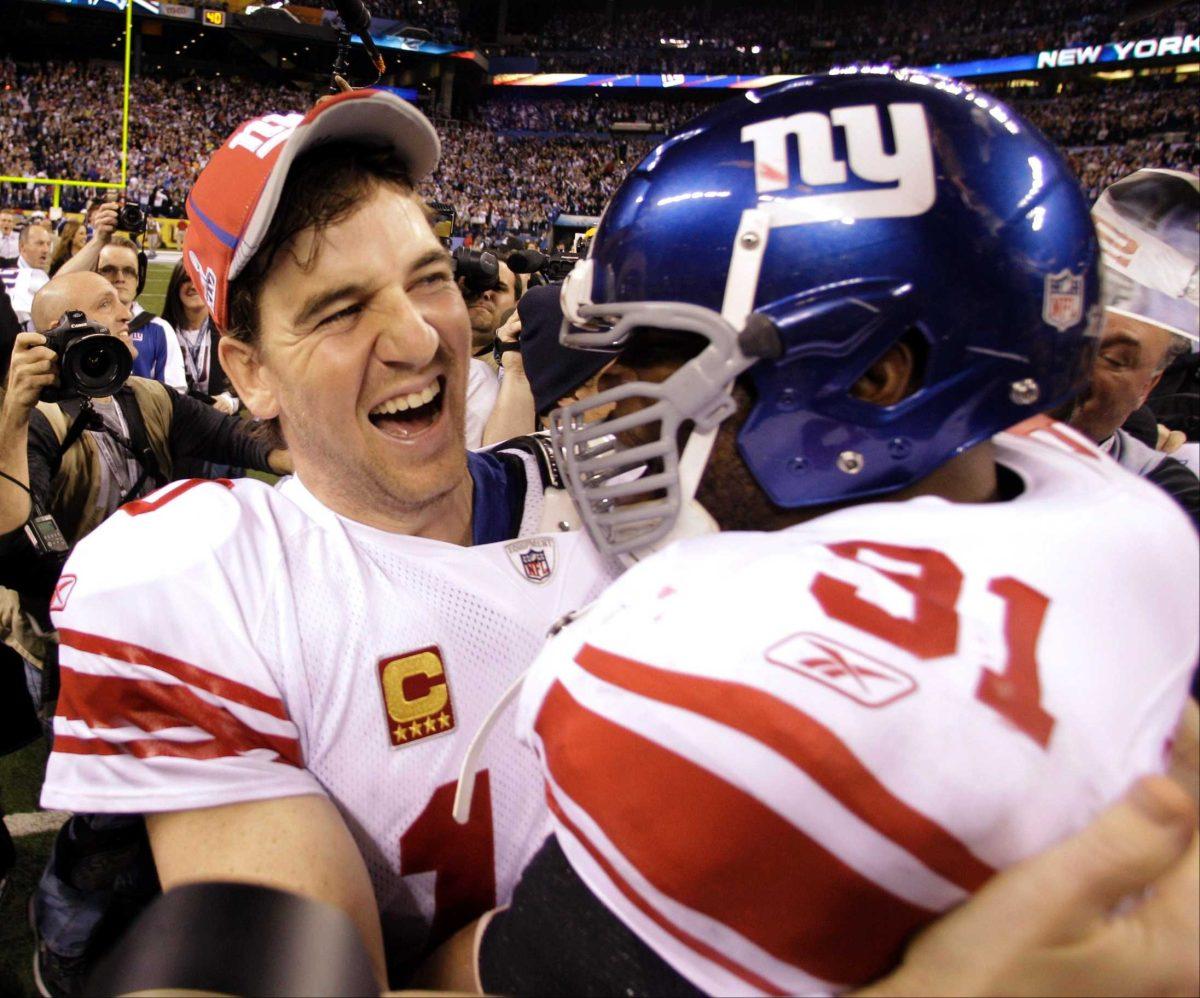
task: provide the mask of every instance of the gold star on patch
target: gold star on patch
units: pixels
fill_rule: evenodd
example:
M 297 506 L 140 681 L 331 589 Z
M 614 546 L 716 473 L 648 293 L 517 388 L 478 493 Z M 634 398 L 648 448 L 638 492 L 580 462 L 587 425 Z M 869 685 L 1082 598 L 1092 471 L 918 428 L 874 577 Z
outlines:
M 436 719 L 440 729 L 445 730 L 451 726 L 449 717 L 444 713 L 439 714 Z
M 394 736 L 397 741 L 402 742 L 407 740 L 404 727 L 403 725 L 398 725 L 394 732 Z
M 431 717 L 426 719 L 424 723 L 425 727 L 425 733 L 430 734 L 437 732 L 437 726 L 434 718 Z
M 408 729 L 409 735 L 414 738 L 419 738 L 422 734 L 422 729 L 419 721 L 414 721 Z

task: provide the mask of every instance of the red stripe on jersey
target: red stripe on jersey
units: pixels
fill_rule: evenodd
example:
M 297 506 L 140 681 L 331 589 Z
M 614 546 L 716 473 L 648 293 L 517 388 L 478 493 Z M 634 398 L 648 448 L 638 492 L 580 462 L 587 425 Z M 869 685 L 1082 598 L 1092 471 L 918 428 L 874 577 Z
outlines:
M 580 706 L 559 682 L 547 694 L 536 723 L 549 771 L 559 788 L 595 821 L 617 850 L 659 891 L 683 905 L 733 929 L 766 952 L 823 980 L 854 985 L 873 980 L 896 965 L 908 936 L 934 918 L 936 913 L 902 900 L 859 873 L 776 812 L 699 765 Z
M 184 758 L 196 760 L 207 760 L 227 757 L 238 754 L 215 740 L 188 743 L 168 741 L 163 739 L 140 739 L 116 743 L 96 738 L 85 738 L 55 734 L 53 752 L 59 754 L 101 755 L 108 756 L 131 755 L 141 759 L 161 757 Z
M 667 671 L 586 645 L 577 654 L 576 663 L 599 679 L 634 693 L 693 712 L 745 734 L 785 757 L 866 824 L 898 845 L 938 875 L 971 893 L 976 890 L 996 872 L 942 826 L 892 794 L 834 733 L 811 716 L 759 690 L 736 683 Z
M 1093 443 L 1080 435 L 1070 427 L 1043 414 L 1038 414 L 1011 427 L 1007 432 L 1036 440 L 1034 433 L 1043 432 L 1076 453 L 1094 460 L 1100 460 L 1103 454 Z
M 783 996 L 789 992 L 730 959 L 702 941 L 687 933 L 669 921 L 636 892 L 608 860 L 570 819 L 556 800 L 551 789 L 547 787 L 546 799 L 550 809 L 562 825 L 578 840 L 613 883 L 635 907 L 665 931 L 709 960 L 767 994 Z
M 60 644 L 78 650 L 137 665 L 142 665 L 163 671 L 191 685 L 221 697 L 258 710 L 284 720 L 291 720 L 281 699 L 267 695 L 252 687 L 216 674 L 168 655 L 140 646 L 114 639 L 66 628 L 58 628 Z
M 62 682 L 56 713 L 69 720 L 81 720 L 93 729 L 133 726 L 149 732 L 176 727 L 196 727 L 208 734 L 225 750 L 219 754 L 229 756 L 254 749 L 268 749 L 277 753 L 283 762 L 303 768 L 302 755 L 298 739 L 258 731 L 222 707 L 203 700 L 186 687 L 153 681 L 94 675 L 60 666 Z

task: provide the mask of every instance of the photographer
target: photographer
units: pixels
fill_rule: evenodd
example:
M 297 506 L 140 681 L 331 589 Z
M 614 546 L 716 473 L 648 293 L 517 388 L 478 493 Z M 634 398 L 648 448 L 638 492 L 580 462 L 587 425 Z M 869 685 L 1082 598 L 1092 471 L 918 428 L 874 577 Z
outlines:
M 57 697 L 57 653 L 47 616 L 65 552 L 124 504 L 172 480 L 175 464 L 190 458 L 286 473 L 292 471 L 288 452 L 273 450 L 242 421 L 148 379 L 132 377 L 101 398 L 63 397 L 61 402 L 44 401 L 48 389 L 63 396 L 76 366 L 63 343 L 59 317 L 74 310 L 104 327 L 132 353 L 136 350 L 129 338 L 130 312 L 110 283 L 96 273 L 77 273 L 57 277 L 40 292 L 33 303 L 33 320 L 39 332 L 18 335 L 0 415 L 0 532 L 0 606 L 6 607 L 0 637 L 24 658 L 30 690 L 43 706 Z M 113 883 L 73 881 L 71 870 L 86 864 L 96 851 L 128 849 L 145 837 L 139 822 L 76 815 L 61 832 L 52 863 L 38 889 L 39 972 L 54 993 L 73 993 L 72 965 L 100 925 L 119 928 L 127 906 L 135 908 L 152 885 L 133 862 L 116 865 Z M 29 523 L 35 543 L 19 528 Z M 46 530 L 48 513 L 58 530 Z M 58 352 L 46 344 L 59 342 Z
M 174 330 L 169 323 L 138 305 L 136 301 L 145 279 L 145 261 L 136 244 L 125 236 L 115 235 L 100 249 L 96 271 L 116 289 L 122 304 L 130 309 L 133 317 L 129 329 L 131 340 L 136 349 L 133 374 L 159 381 L 180 392 L 187 392 L 187 384 L 181 348 Z
M 60 402 L 40 401 L 47 389 L 59 384 L 61 357 L 47 345 L 47 336 L 66 312 L 76 309 L 103 326 L 134 353 L 128 330 L 131 315 L 110 283 L 95 274 L 70 274 L 55 278 L 35 297 L 33 320 L 40 332 L 20 334 L 15 341 L 0 419 L 0 558 L 10 562 L 31 558 L 35 554 L 21 529 L 30 518 L 31 500 L 53 516 L 68 545 L 73 545 L 123 504 L 172 480 L 174 463 L 182 457 L 194 457 L 281 473 L 291 471 L 287 452 L 271 449 L 242 422 L 146 379 L 131 377 L 109 396 L 90 399 L 91 416 L 77 424 L 86 402 L 80 397 L 66 397 Z M 49 598 L 45 589 L 28 596 Z
M 492 355 L 492 349 L 496 331 L 520 299 L 524 285 L 523 278 L 512 271 L 505 259 L 497 257 L 498 271 L 491 287 L 481 291 L 472 286 L 470 278 L 459 280 L 468 308 L 472 337 L 472 355 L 495 369 L 497 365 Z
M 457 281 L 467 305 L 471 331 L 471 358 L 469 362 L 466 423 L 466 442 L 469 449 L 504 439 L 488 431 L 500 391 L 499 356 L 495 351 L 497 332 L 513 314 L 523 291 L 523 276 L 515 273 L 504 260 L 490 252 L 461 249 L 454 254 Z

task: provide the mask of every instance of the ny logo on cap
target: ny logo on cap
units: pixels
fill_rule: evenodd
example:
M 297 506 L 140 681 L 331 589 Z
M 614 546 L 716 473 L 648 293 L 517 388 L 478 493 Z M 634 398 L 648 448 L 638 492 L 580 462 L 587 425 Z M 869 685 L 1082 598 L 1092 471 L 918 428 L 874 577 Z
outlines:
M 251 151 L 260 159 L 264 159 L 276 148 L 288 139 L 303 119 L 303 115 L 299 113 L 278 114 L 272 113 L 252 120 L 243 125 L 229 142 L 229 149 L 242 148 Z
M 195 252 L 189 250 L 189 260 L 196 274 L 200 275 L 202 283 L 202 292 L 208 308 L 212 311 L 216 309 L 217 278 L 212 268 L 204 266 Z
M 931 143 L 924 108 L 920 103 L 897 103 L 887 105 L 895 152 L 885 153 L 879 110 L 874 104 L 833 108 L 828 114 L 812 111 L 766 120 L 742 128 L 741 141 L 753 143 L 756 190 L 762 207 L 769 212 L 773 226 L 885 217 L 904 217 L 922 214 L 934 204 L 936 190 Z M 794 182 L 789 169 L 789 141 L 794 137 L 798 144 L 799 178 Z M 834 127 L 845 130 L 846 161 L 834 155 Z M 826 193 L 815 189 L 844 186 L 854 180 L 885 186 L 862 187 Z

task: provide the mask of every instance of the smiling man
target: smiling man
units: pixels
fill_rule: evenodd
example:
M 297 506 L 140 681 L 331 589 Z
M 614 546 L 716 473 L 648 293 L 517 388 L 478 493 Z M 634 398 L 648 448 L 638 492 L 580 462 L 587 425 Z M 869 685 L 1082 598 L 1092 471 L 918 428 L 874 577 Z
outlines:
M 488 785 L 464 826 L 450 818 L 455 781 L 474 731 L 538 649 L 552 622 L 595 596 L 609 578 L 604 563 L 581 533 L 538 536 L 544 488 L 535 454 L 513 450 L 467 455 L 462 437 L 470 323 L 449 262 L 412 187 L 436 165 L 440 143 L 421 113 L 389 94 L 363 90 L 331 98 L 304 116 L 271 114 L 242 124 L 213 157 L 191 192 L 184 262 L 221 332 L 220 359 L 243 403 L 287 441 L 297 472 L 274 489 L 254 480 L 178 483 L 119 514 L 81 546 L 66 568 L 73 585 L 55 618 L 62 637 L 63 686 L 43 802 L 82 811 L 144 813 L 162 887 L 198 880 L 252 881 L 331 902 L 355 918 L 383 982 L 385 959 L 396 978 L 424 946 L 507 897 L 546 822 L 534 762 L 509 736 L 490 740 L 480 760 Z

